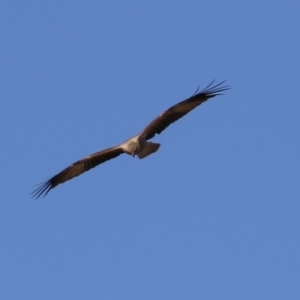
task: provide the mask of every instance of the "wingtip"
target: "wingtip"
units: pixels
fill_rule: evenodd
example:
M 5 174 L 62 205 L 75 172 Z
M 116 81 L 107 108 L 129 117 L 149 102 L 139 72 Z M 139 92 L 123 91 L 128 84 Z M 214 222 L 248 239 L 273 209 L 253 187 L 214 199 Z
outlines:
M 217 84 L 213 85 L 215 81 L 215 78 L 211 83 L 207 85 L 204 89 L 199 92 L 198 95 L 203 94 L 204 94 L 209 97 L 214 97 L 218 95 L 223 95 L 222 92 L 226 91 L 232 88 L 231 87 L 230 85 L 225 85 L 223 84 L 227 81 L 225 80 Z
M 53 187 L 51 181 L 51 179 L 50 179 L 36 185 L 34 186 L 38 186 L 34 191 L 30 193 L 31 197 L 35 199 L 36 200 L 42 196 L 45 197 Z

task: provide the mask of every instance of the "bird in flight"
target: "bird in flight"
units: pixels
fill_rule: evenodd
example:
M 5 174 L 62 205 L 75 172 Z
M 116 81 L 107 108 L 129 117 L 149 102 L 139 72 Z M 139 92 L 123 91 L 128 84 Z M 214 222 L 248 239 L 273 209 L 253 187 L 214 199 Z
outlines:
M 46 196 L 50 190 L 63 183 L 99 165 L 124 153 L 134 156 L 137 155 L 140 160 L 155 152 L 159 149 L 160 145 L 161 144 L 148 141 L 156 135 L 154 134 L 159 134 L 164 130 L 172 123 L 176 121 L 207 100 L 216 96 L 220 95 L 231 87 L 227 85 L 223 85 L 225 81 L 215 85 L 213 85 L 214 81 L 201 91 L 198 93 L 199 87 L 197 90 L 191 97 L 174 105 L 162 113 L 157 117 L 137 135 L 127 140 L 120 145 L 103 150 L 90 155 L 72 164 L 45 182 L 38 184 L 38 187 L 30 194 L 37 199 L 42 195 Z

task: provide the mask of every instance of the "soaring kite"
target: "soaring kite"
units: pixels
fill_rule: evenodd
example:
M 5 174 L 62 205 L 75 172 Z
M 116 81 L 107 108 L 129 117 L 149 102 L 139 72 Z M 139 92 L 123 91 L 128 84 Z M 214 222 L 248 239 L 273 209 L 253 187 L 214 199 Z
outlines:
M 51 178 L 43 183 L 39 184 L 38 188 L 31 193 L 33 197 L 38 198 L 44 194 L 44 196 L 52 189 L 68 180 L 80 175 L 85 172 L 99 165 L 124 153 L 134 156 L 137 155 L 140 160 L 155 152 L 159 149 L 160 144 L 147 141 L 164 130 L 172 123 L 176 121 L 207 100 L 221 94 L 221 93 L 231 88 L 227 85 L 223 85 L 225 81 L 213 86 L 213 82 L 200 92 L 196 91 L 193 96 L 171 107 L 156 118 L 139 134 L 127 140 L 123 143 L 117 146 L 106 149 L 88 156 L 74 163 Z

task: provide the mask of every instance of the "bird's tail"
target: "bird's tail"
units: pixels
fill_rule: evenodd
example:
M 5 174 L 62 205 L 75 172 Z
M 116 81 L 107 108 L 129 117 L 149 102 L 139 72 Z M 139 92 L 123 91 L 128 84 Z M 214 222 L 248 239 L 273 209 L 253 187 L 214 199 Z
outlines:
M 138 159 L 142 159 L 151 154 L 155 152 L 159 149 L 160 145 L 159 143 L 147 142 L 147 144 L 144 149 L 137 154 L 137 156 L 140 158 Z

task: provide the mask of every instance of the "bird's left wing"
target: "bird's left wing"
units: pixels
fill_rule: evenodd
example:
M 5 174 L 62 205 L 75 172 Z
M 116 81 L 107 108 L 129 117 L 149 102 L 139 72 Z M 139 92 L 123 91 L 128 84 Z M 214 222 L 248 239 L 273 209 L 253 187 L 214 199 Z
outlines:
M 220 83 L 212 86 L 213 82 L 200 92 L 196 91 L 193 96 L 183 101 L 178 103 L 162 113 L 149 124 L 139 135 L 147 140 L 153 138 L 156 134 L 160 134 L 164 130 L 171 124 L 179 119 L 204 102 L 211 98 L 221 94 L 224 90 L 225 91 L 231 88 L 223 85 L 224 81 Z
M 118 156 L 123 153 L 124 153 L 123 149 L 119 146 L 115 147 L 112 147 L 88 156 L 74 163 L 59 173 L 48 180 L 40 184 L 39 183 L 37 188 L 31 193 L 32 197 L 37 198 L 44 194 L 44 197 L 52 189 L 58 185 L 77 176 L 78 176 L 87 171 L 99 165 L 100 164 L 105 162 Z

